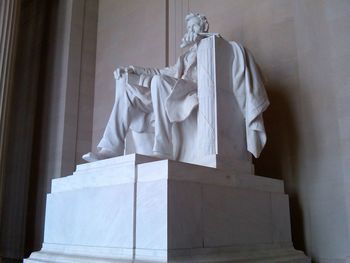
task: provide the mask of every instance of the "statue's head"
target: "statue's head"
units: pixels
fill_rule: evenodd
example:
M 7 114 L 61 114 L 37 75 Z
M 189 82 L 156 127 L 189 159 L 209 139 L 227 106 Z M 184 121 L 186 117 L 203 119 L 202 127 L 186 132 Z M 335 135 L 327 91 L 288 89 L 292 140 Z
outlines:
M 193 44 L 197 42 L 203 37 L 199 34 L 208 32 L 209 26 L 209 24 L 205 16 L 202 15 L 197 13 L 191 13 L 186 16 L 185 20 L 187 25 L 187 31 L 184 36 L 181 43 L 180 47 L 185 47 Z
M 206 17 L 205 16 L 198 13 L 191 13 L 186 16 L 185 20 L 187 24 L 187 32 L 191 32 L 191 31 L 195 33 L 206 32 L 208 32 L 209 28 L 209 24 Z

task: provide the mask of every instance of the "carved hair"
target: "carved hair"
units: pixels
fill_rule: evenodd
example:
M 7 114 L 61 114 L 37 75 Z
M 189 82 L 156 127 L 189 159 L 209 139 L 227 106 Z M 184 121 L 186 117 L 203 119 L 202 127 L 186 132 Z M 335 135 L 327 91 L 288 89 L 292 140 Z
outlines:
M 208 32 L 209 28 L 209 24 L 207 18 L 205 16 L 198 13 L 190 13 L 186 16 L 185 20 L 187 23 L 190 19 L 194 18 L 198 18 L 200 22 L 200 26 L 202 31 L 204 32 Z

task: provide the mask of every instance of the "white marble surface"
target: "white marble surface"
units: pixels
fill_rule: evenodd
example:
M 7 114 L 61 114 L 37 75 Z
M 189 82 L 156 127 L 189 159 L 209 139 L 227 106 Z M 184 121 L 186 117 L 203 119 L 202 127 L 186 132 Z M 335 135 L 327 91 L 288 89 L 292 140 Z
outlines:
M 283 185 L 281 181 L 263 177 L 234 174 L 206 167 L 166 160 L 162 160 L 138 165 L 138 184 L 137 189 L 138 206 L 137 226 L 141 229 L 150 222 L 149 229 L 137 231 L 137 235 L 142 236 L 142 248 L 161 249 L 165 244 L 161 242 L 159 237 L 155 238 L 147 234 L 152 232 L 159 234 L 158 230 L 163 228 L 164 236 L 175 233 L 167 237 L 168 243 L 168 248 L 200 247 L 204 244 L 209 247 L 224 246 L 249 243 L 272 243 L 274 238 L 277 243 L 281 241 L 280 237 L 290 237 L 290 228 L 281 219 L 289 217 L 288 204 L 283 193 Z M 168 216 L 168 232 L 162 227 Z M 164 202 L 168 197 L 168 208 L 163 210 Z M 163 193 L 162 188 L 167 184 L 168 193 Z M 152 215 L 149 220 L 144 214 Z M 279 214 L 271 207 L 277 207 Z M 181 233 L 183 235 L 177 238 L 177 233 Z M 282 210 L 283 205 L 288 208 Z M 145 204 L 142 200 L 148 200 Z M 274 216 L 270 211 L 274 211 Z M 284 238 L 283 242 L 287 242 Z
M 195 249 L 179 249 L 170 251 L 166 250 L 153 250 L 139 249 L 133 250 L 127 249 L 100 247 L 76 246 L 69 246 L 54 244 L 43 244 L 43 249 L 39 252 L 34 252 L 29 259 L 25 259 L 23 263 L 40 263 L 44 262 L 51 263 L 65 262 L 74 263 L 86 262 L 103 263 L 119 262 L 122 263 L 143 263 L 150 262 L 154 263 L 163 262 L 202 263 L 215 263 L 219 262 L 228 263 L 239 263 L 243 262 L 258 263 L 310 263 L 311 261 L 300 251 L 295 250 L 291 245 L 277 246 L 264 245 L 245 247 L 235 247 L 213 248 L 207 249 L 203 248 Z
M 134 183 L 92 188 L 90 187 L 82 189 L 49 194 L 47 200 L 44 241 L 45 243 L 108 247 L 129 248 L 133 248 L 134 222 Z
M 84 172 L 84 174 L 87 172 L 93 172 L 95 168 L 96 169 L 100 170 L 102 168 L 116 168 L 122 165 L 131 164 L 135 165 L 138 164 L 153 161 L 158 159 L 159 158 L 154 158 L 152 157 L 139 154 L 127 154 L 129 155 L 120 156 L 117 158 L 111 158 L 103 160 L 101 160 L 97 162 L 88 163 L 77 165 L 76 170 L 74 174 L 76 174 L 80 172 Z
M 270 252 L 269 257 L 282 252 L 283 257 L 290 255 L 301 260 L 308 260 L 292 248 L 290 230 L 288 198 L 283 192 L 283 183 L 278 180 L 249 175 L 231 174 L 221 170 L 168 160 L 151 160 L 141 156 L 133 155 L 107 160 L 111 167 L 107 168 L 97 162 L 79 168 L 73 177 L 79 187 L 72 187 L 49 194 L 47 200 L 44 242 L 41 252 L 33 253 L 29 262 L 37 262 L 55 254 L 57 261 L 51 259 L 46 262 L 61 262 L 65 257 L 70 262 L 88 262 L 92 256 L 95 262 L 114 262 L 146 260 L 150 262 L 187 262 L 214 262 L 220 258 L 229 258 L 232 263 L 252 256 L 243 251 L 254 250 L 258 258 L 263 258 L 261 251 L 262 246 Z M 114 175 L 125 172 L 130 178 L 123 183 L 110 182 L 103 170 L 112 170 Z M 60 178 L 56 182 L 64 181 L 68 178 Z M 70 261 L 73 257 L 78 261 Z
M 159 160 L 158 158 L 154 158 L 137 154 L 127 155 L 84 164 L 78 165 L 76 170 L 72 175 L 52 180 L 52 184 L 51 191 L 52 193 L 75 190 L 90 187 L 110 186 L 119 184 L 132 183 L 135 181 L 135 177 L 136 165 L 139 164 Z
M 200 248 L 203 246 L 203 215 L 202 211 L 203 209 L 202 205 L 197 205 L 202 203 L 202 186 L 198 183 L 182 181 L 173 181 L 168 183 L 168 206 L 169 204 L 168 213 L 168 248 L 171 249 Z
M 246 172 L 251 170 L 251 163 L 250 156 L 247 150 L 247 145 L 245 137 L 245 125 L 244 116 L 236 100 L 236 97 L 233 91 L 233 80 L 235 76 L 232 75 L 232 62 L 234 58 L 232 48 L 229 42 L 219 37 L 204 38 L 199 44 L 197 53 L 198 69 L 198 92 L 199 106 L 197 120 L 198 124 L 197 135 L 198 159 L 200 164 L 205 165 L 205 160 L 209 164 L 216 165 L 213 167 L 232 167 L 229 162 L 224 162 L 217 160 L 219 158 L 224 160 L 226 159 L 236 163 L 241 162 L 240 166 L 235 166 L 236 170 L 238 168 Z M 210 160 L 210 157 L 218 155 L 214 160 Z
M 204 245 L 209 247 L 230 246 L 241 244 L 249 244 L 272 243 L 272 223 L 270 201 L 270 194 L 266 192 L 235 189 L 230 189 L 229 187 L 205 186 L 203 189 L 203 199 Z
M 238 188 L 279 193 L 284 193 L 284 186 L 283 181 L 275 179 L 258 176 L 254 176 L 250 174 L 244 174 L 202 166 L 179 162 L 168 160 L 157 161 L 138 165 L 138 182 L 143 182 L 164 179 L 180 181 L 194 182 L 206 184 L 228 186 Z
M 150 182 L 140 183 L 137 186 L 136 224 L 136 247 L 142 249 L 168 249 L 168 239 L 170 238 L 168 235 L 168 194 L 167 179 L 163 180 L 158 180 Z
M 275 193 L 270 193 L 271 203 L 271 207 L 272 223 L 273 221 L 272 228 L 272 237 L 273 243 L 284 242 L 289 242 L 292 240 L 291 231 L 290 217 L 289 204 L 289 199 L 288 195 L 277 194 Z
M 251 159 L 252 159 L 250 155 L 246 155 L 245 150 L 243 151 L 238 150 L 238 147 L 232 148 L 234 150 L 236 157 L 241 154 L 246 157 L 244 159 L 240 158 L 235 158 L 234 155 L 227 154 L 223 155 L 216 154 L 212 154 L 199 157 L 195 160 L 188 161 L 190 163 L 208 167 L 217 168 L 221 170 L 225 170 L 229 172 L 232 172 L 248 174 L 254 174 L 254 166 Z M 196 144 L 200 146 L 200 143 Z

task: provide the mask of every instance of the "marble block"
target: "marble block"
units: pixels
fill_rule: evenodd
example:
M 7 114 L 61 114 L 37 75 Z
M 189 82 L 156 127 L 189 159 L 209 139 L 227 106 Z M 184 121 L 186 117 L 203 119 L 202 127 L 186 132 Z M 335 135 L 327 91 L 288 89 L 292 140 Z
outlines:
M 53 180 L 52 193 L 48 194 L 47 201 L 44 241 L 41 251 L 32 253 L 24 262 L 192 262 L 311 262 L 302 252 L 294 250 L 291 239 L 290 229 L 288 196 L 283 193 L 283 181 L 256 176 L 250 176 L 202 166 L 166 160 L 162 160 L 134 154 L 77 166 L 77 172 L 70 176 Z
M 197 159 L 191 162 L 201 165 L 247 173 L 251 173 L 253 169 L 251 155 L 247 150 L 245 117 L 239 105 L 237 95 L 234 93 L 232 69 L 234 54 L 231 43 L 220 37 L 213 36 L 202 40 L 198 45 L 197 57 L 198 75 L 198 98 L 199 102 L 198 107 L 197 126 Z

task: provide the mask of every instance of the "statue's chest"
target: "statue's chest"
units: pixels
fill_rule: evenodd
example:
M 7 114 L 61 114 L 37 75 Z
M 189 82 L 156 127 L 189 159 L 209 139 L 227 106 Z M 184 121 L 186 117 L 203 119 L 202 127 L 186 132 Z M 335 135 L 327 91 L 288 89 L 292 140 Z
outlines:
M 185 79 L 187 79 L 196 82 L 197 80 L 197 56 L 196 52 L 190 52 L 184 56 L 184 69 L 182 78 Z

